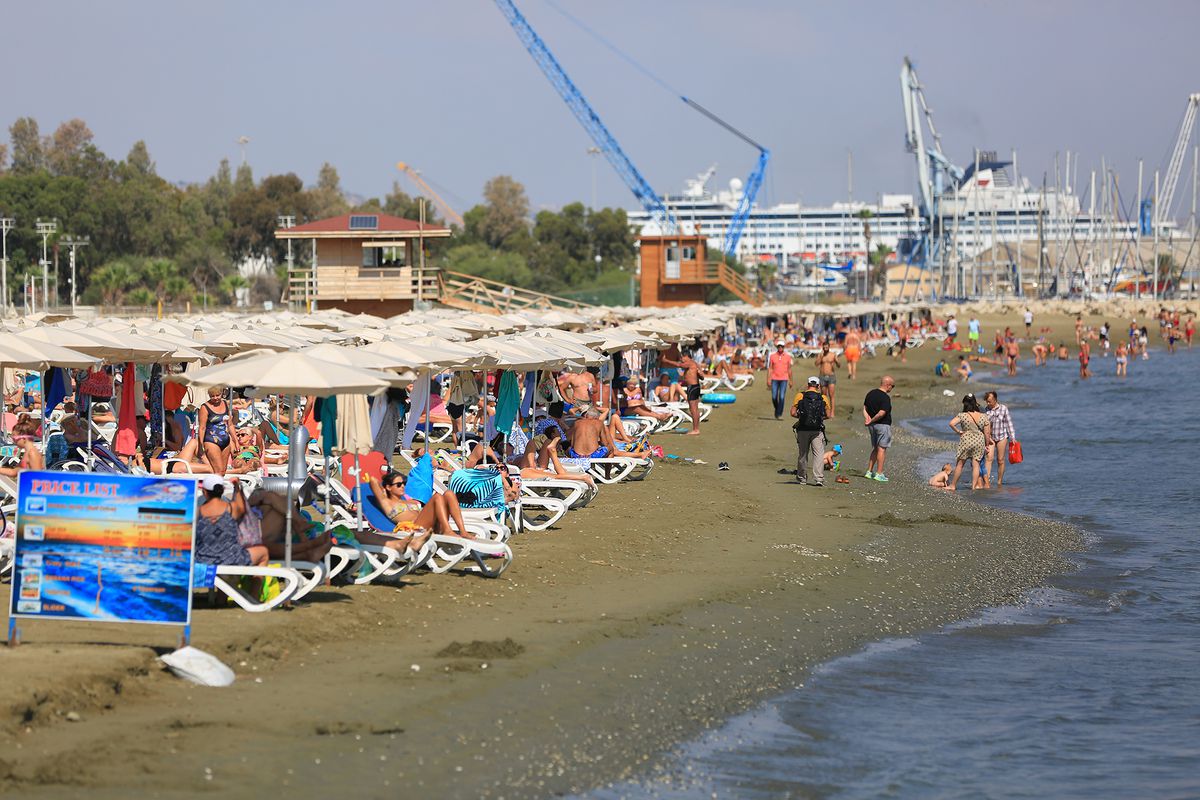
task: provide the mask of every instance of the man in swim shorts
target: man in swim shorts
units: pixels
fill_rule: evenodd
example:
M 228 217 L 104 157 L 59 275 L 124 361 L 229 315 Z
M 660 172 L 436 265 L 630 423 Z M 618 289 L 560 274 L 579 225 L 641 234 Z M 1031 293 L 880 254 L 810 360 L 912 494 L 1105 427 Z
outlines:
M 977 350 L 980 338 L 980 323 L 977 317 L 972 316 L 968 323 L 968 337 L 970 350 L 973 351 Z
M 830 408 L 830 417 L 836 412 L 835 396 L 836 386 L 836 369 L 841 366 L 837 354 L 832 352 L 828 340 L 823 344 L 822 351 L 817 356 L 815 360 L 820 380 L 821 393 L 828 401 Z
M 846 359 L 848 371 L 848 377 L 852 380 L 856 379 L 857 369 L 857 364 L 861 358 L 862 353 L 861 338 L 857 329 L 851 329 L 846 335 L 844 342 L 844 354 Z
M 681 382 L 684 388 L 692 423 L 692 430 L 686 435 L 699 435 L 699 402 L 702 394 L 701 390 L 700 369 L 699 364 L 690 356 L 681 352 L 677 345 L 672 345 L 660 358 L 661 366 L 677 368 L 682 371 Z
M 616 447 L 606 426 L 602 423 L 596 410 L 591 409 L 573 425 L 569 434 L 569 442 L 568 455 L 573 458 L 604 458 L 615 451 Z

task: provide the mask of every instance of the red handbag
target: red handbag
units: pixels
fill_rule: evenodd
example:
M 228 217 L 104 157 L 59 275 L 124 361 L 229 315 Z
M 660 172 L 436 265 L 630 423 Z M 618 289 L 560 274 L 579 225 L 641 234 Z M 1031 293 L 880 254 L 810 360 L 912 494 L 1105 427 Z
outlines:
M 1023 453 L 1021 443 L 1015 440 L 1009 443 L 1008 448 L 1008 459 L 1010 464 L 1020 464 L 1023 460 Z

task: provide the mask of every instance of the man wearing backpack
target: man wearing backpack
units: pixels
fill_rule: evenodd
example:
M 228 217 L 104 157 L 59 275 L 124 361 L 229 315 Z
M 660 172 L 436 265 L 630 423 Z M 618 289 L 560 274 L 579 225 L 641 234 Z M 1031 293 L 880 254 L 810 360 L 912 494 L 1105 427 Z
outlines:
M 825 440 L 824 422 L 830 415 L 828 400 L 820 391 L 820 379 L 816 376 L 808 378 L 806 389 L 795 398 L 791 413 L 796 420 L 793 427 L 796 433 L 798 449 L 796 476 L 799 483 L 819 487 L 823 485 Z

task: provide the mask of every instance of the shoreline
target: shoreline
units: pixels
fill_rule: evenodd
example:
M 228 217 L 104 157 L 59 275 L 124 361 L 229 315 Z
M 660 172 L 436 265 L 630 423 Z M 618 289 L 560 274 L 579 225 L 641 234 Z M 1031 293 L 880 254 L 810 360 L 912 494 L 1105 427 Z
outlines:
M 883 356 L 862 362 L 859 382 L 841 379 L 838 416 L 830 424 L 831 441 L 843 441 L 853 483 L 816 490 L 790 484 L 774 470 L 795 460 L 789 423 L 773 421 L 762 378 L 706 424 L 700 440 L 661 436 L 667 451 L 702 458 L 706 465 L 660 463 L 646 482 L 606 488 L 591 508 L 571 513 L 558 530 L 517 537 L 515 566 L 501 581 L 422 575 L 392 586 L 332 588 L 291 612 L 252 616 L 230 609 L 197 609 L 194 643 L 226 661 L 240 678 L 229 690 L 202 689 L 163 675 L 146 643 L 169 649 L 174 633 L 116 626 L 31 625 L 21 649 L 0 652 L 5 680 L 0 685 L 0 786 L 13 796 L 59 796 L 72 790 L 94 797 L 127 796 L 132 789 L 174 796 L 285 787 L 316 793 L 354 785 L 359 796 L 391 796 L 404 788 L 453 797 L 573 794 L 653 771 L 675 748 L 772 696 L 802 684 L 811 667 L 880 639 L 935 628 L 1009 601 L 1062 569 L 1080 540 L 1071 526 L 988 507 L 967 498 L 932 492 L 914 472 L 920 437 L 902 431 L 890 459 L 891 484 L 862 480 L 867 435 L 853 421 L 860 398 L 885 370 L 897 375 L 896 410 L 901 419 L 938 415 L 956 402 L 932 376 L 933 348 L 918 348 L 904 367 Z M 733 471 L 715 472 L 719 460 L 730 461 Z M 86 641 L 120 642 L 103 649 Z

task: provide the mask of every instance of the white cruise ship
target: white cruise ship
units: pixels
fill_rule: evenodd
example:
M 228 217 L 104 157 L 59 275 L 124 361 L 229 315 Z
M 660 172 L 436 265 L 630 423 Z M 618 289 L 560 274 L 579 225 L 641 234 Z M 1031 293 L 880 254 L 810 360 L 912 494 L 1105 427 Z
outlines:
M 869 224 L 872 249 L 886 245 L 895 261 L 904 259 L 923 225 L 912 194 L 883 194 L 878 203 L 843 202 L 821 207 L 786 202 L 765 208 L 755 205 L 749 214 L 736 256 L 745 264 L 773 263 L 783 278 L 794 285 L 827 287 L 843 285 L 824 265 L 864 264 L 868 245 L 863 224 Z M 987 154 L 976 171 L 974 162 L 967 168 L 957 187 L 943 194 L 939 218 L 947 245 L 963 263 L 993 248 L 1039 241 L 1062 243 L 1087 240 L 1107 222 L 1082 213 L 1078 198 L 1068 191 L 1032 187 L 1026 179 L 1018 186 L 1012 182 L 1005 163 Z M 684 231 L 705 234 L 714 250 L 720 248 L 741 197 L 741 180 L 734 178 L 725 190 L 711 191 L 709 185 L 716 173 L 715 166 L 688 181 L 683 192 L 663 198 Z M 652 234 L 650 216 L 641 208 L 627 213 L 634 228 Z M 1134 236 L 1132 222 L 1112 232 L 1120 239 Z

